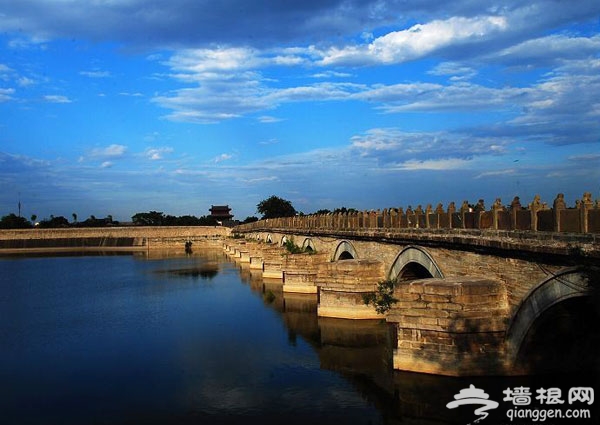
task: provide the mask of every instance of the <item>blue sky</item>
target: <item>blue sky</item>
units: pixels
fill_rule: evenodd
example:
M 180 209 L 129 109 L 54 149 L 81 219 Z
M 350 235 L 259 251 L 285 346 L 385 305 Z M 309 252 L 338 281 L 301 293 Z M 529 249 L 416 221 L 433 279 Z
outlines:
M 345 206 L 361 210 L 483 200 L 489 207 L 498 196 L 506 205 L 517 195 L 526 204 L 538 193 L 549 204 L 560 191 L 571 206 L 586 190 L 600 196 L 600 1 L 375 1 L 305 0 L 300 1 L 94 0 L 0 0 L 0 185 L 0 216 L 15 212 L 20 199 L 24 216 L 77 215 L 80 220 L 92 215 L 126 221 L 137 212 L 156 210 L 175 215 L 206 215 L 212 204 L 230 204 L 237 219 L 257 215 L 256 204 L 272 195 L 283 197 L 304 213 Z

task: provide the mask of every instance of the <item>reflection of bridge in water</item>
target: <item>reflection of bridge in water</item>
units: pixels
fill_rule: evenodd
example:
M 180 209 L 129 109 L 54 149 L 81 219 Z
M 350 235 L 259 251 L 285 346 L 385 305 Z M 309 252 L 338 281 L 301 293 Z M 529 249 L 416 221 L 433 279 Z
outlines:
M 597 352 L 599 307 L 597 292 L 600 266 L 600 208 L 586 194 L 575 208 L 566 208 L 559 195 L 552 208 L 547 208 L 536 199 L 526 209 L 515 203 L 507 210 L 498 203 L 487 212 L 480 201 L 479 211 L 447 209 L 390 210 L 264 220 L 235 228 L 233 233 L 244 238 L 226 240 L 225 247 L 228 254 L 264 278 L 282 281 L 282 292 L 312 294 L 316 297 L 316 316 L 319 322 L 327 318 L 350 319 L 351 327 L 361 328 L 358 322 L 384 319 L 392 327 L 393 351 L 391 363 L 396 370 L 458 376 L 511 375 L 538 372 L 599 369 Z M 385 280 L 395 281 L 394 296 L 400 301 L 383 315 L 364 303 L 363 295 L 375 292 L 378 283 Z M 305 249 L 303 254 L 290 254 L 283 246 L 290 241 Z
M 394 326 L 379 319 L 353 320 L 317 316 L 318 302 L 317 294 L 285 292 L 282 279 L 263 278 L 260 270 L 251 270 L 249 264 L 233 256 L 239 267 L 242 281 L 261 297 L 266 306 L 276 311 L 288 330 L 290 344 L 295 344 L 299 337 L 312 346 L 319 357 L 321 368 L 337 373 L 349 381 L 367 399 L 380 410 L 386 419 L 386 423 L 430 424 L 464 424 L 472 420 L 472 412 L 459 409 L 451 410 L 444 407 L 459 390 L 473 384 L 489 393 L 492 398 L 501 402 L 502 392 L 508 387 L 527 386 L 531 388 L 549 387 L 568 384 L 562 375 L 503 377 L 457 377 L 398 371 L 392 370 L 393 362 Z M 579 375 L 571 377 L 576 385 L 594 385 L 596 378 L 591 374 L 582 380 Z M 506 418 L 505 412 L 510 406 L 506 403 L 495 413 L 496 417 Z

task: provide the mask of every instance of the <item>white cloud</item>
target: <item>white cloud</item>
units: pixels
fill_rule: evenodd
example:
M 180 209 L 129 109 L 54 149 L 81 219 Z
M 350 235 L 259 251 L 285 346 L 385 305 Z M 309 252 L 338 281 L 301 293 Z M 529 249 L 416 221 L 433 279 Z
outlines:
M 0 102 L 5 102 L 11 100 L 12 100 L 12 95 L 14 94 L 15 90 L 11 88 L 6 89 L 0 88 Z
M 190 49 L 179 51 L 169 59 L 166 63 L 172 69 L 197 78 L 204 76 L 209 76 L 213 73 L 217 73 L 237 71 L 255 68 L 261 63 L 258 57 L 258 52 L 254 49 L 238 47 L 228 47 L 226 48 L 202 49 Z
M 246 178 L 241 178 L 240 180 L 248 184 L 255 184 L 260 183 L 271 182 L 280 181 L 279 177 L 275 176 L 268 176 L 266 177 Z
M 100 158 L 104 157 L 109 158 L 115 158 L 120 157 L 124 155 L 127 149 L 127 147 L 123 145 L 117 144 L 112 144 L 102 148 L 95 148 L 91 151 L 90 156 L 96 158 Z
M 14 70 L 9 67 L 8 66 L 1 63 L 0 64 L 0 80 L 9 81 L 14 73 Z
M 567 60 L 586 59 L 592 57 L 600 52 L 600 36 L 596 35 L 589 37 L 579 37 L 562 34 L 554 34 L 548 36 L 530 39 L 485 56 L 485 59 L 493 62 L 515 67 L 564 65 Z
M 107 78 L 111 76 L 111 73 L 108 71 L 95 70 L 91 71 L 82 71 L 78 74 L 91 78 Z
M 335 71 L 329 70 L 317 73 L 311 75 L 312 78 L 324 79 L 329 78 L 347 78 L 352 77 L 352 74 L 344 72 Z
M 428 70 L 428 74 L 438 76 L 450 76 L 450 81 L 459 81 L 471 79 L 477 75 L 477 71 L 471 67 L 460 63 L 454 62 L 442 62 L 429 71 Z
M 149 160 L 153 160 L 154 161 L 163 159 L 166 154 L 169 154 L 173 152 L 173 148 L 169 147 L 163 147 L 161 148 L 148 148 L 144 153 L 144 154 Z
M 284 121 L 284 119 L 276 117 L 265 115 L 264 115 L 257 118 L 259 122 L 264 123 L 274 123 Z
M 335 47 L 328 50 L 321 62 L 322 65 L 341 65 L 388 64 L 404 62 L 422 57 L 442 48 L 461 43 L 480 42 L 508 29 L 508 24 L 506 18 L 499 16 L 480 16 L 472 18 L 460 17 L 454 17 L 444 20 L 435 20 L 428 23 L 415 25 L 405 30 L 391 32 L 375 39 L 369 45 L 357 45 L 340 48 Z
M 479 174 L 473 178 L 478 179 L 486 177 L 490 177 L 501 176 L 512 175 L 516 174 L 516 170 L 511 168 L 512 169 L 506 169 L 490 171 L 483 172 Z
M 279 142 L 279 140 L 275 138 L 271 138 L 273 139 L 265 140 L 258 143 L 261 145 L 269 145 L 278 144 Z
M 536 99 L 537 92 L 533 88 L 523 87 L 503 87 L 499 88 L 482 86 L 478 84 L 463 82 L 457 82 L 447 85 L 438 85 L 422 83 L 404 84 L 378 87 L 360 94 L 360 98 L 384 102 L 378 108 L 388 113 L 410 112 L 421 111 L 427 112 L 442 111 L 455 111 L 459 110 L 468 111 L 491 110 L 514 110 L 529 100 Z
M 409 160 L 408 165 L 414 165 L 423 162 L 428 167 L 430 160 L 469 159 L 475 156 L 503 154 L 509 141 L 501 137 L 477 137 L 469 134 L 457 132 L 405 132 L 396 128 L 374 128 L 363 133 L 352 137 L 350 141 L 352 150 L 362 157 L 371 157 L 376 158 L 383 163 L 404 163 Z
M 458 169 L 467 169 L 472 161 L 458 158 L 446 158 L 447 159 L 416 160 L 410 160 L 397 164 L 392 167 L 401 170 L 408 170 L 412 171 L 421 170 L 433 170 L 438 171 Z
M 233 155 L 224 153 L 214 158 L 214 162 L 217 163 L 229 160 L 233 158 Z
M 25 77 L 19 77 L 17 80 L 17 84 L 22 87 L 28 87 L 35 84 L 35 81 L 32 79 Z
M 71 103 L 72 101 L 67 96 L 59 95 L 46 95 L 42 97 L 46 102 L 53 103 Z
M 599 169 L 600 167 L 600 153 L 589 153 L 591 154 L 586 154 L 570 156 L 567 158 L 569 161 L 580 162 L 597 162 L 599 165 Z

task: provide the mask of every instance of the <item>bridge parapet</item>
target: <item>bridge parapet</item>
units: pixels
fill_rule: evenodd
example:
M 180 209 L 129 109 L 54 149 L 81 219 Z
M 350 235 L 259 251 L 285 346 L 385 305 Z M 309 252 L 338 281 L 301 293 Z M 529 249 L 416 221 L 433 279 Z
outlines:
M 430 203 L 424 210 L 420 204 L 414 209 L 409 205 L 405 211 L 402 207 L 377 210 L 333 213 L 268 219 L 237 226 L 235 231 L 250 231 L 266 227 L 277 228 L 336 230 L 399 229 L 467 229 L 548 232 L 559 232 L 600 234 L 600 200 L 593 201 L 590 192 L 584 192 L 582 199 L 576 201 L 574 207 L 567 207 L 563 194 L 559 193 L 550 206 L 538 196 L 524 207 L 516 196 L 508 206 L 503 205 L 500 198 L 496 199 L 488 211 L 483 200 L 479 200 L 475 205 L 464 200 L 458 209 L 453 201 L 444 209 L 441 203 L 434 209 Z

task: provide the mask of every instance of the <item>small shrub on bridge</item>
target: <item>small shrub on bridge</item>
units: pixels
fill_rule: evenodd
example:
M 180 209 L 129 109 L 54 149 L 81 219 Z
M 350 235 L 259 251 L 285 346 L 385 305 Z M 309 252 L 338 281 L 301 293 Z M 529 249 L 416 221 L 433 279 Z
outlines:
M 363 299 L 365 305 L 373 305 L 378 314 L 384 314 L 391 309 L 392 305 L 398 302 L 399 300 L 393 296 L 394 292 L 394 280 L 386 280 L 378 283 L 376 291 L 372 293 L 364 294 Z
M 308 252 L 310 251 L 308 251 L 295 244 L 293 239 L 287 239 L 285 242 L 284 246 L 287 251 L 292 254 L 298 254 Z

